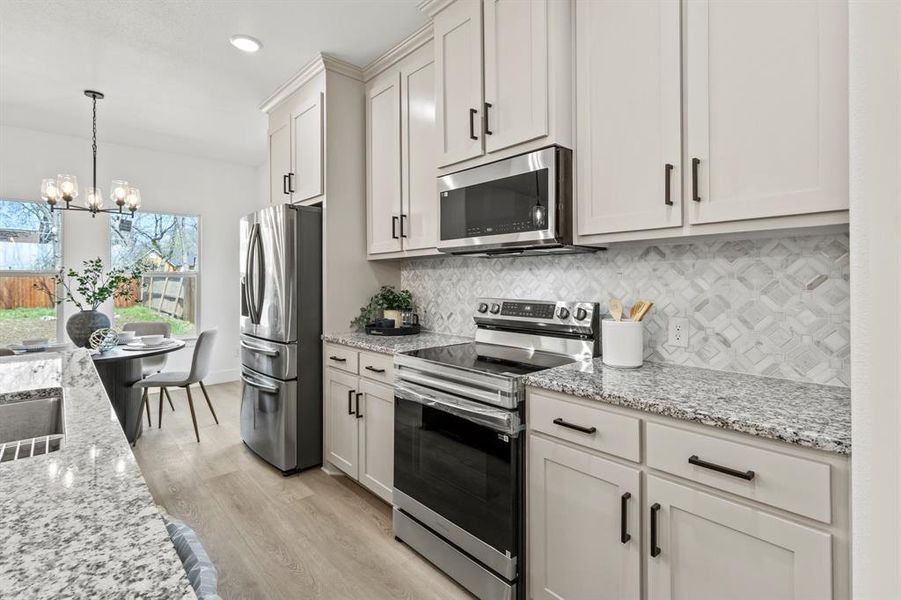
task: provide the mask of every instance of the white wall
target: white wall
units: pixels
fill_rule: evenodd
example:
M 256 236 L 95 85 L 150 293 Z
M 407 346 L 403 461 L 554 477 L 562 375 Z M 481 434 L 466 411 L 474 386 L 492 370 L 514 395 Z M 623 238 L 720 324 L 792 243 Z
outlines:
M 852 383 L 852 531 L 853 597 L 858 600 L 878 600 L 901 597 L 901 393 L 901 312 L 901 107 L 901 2 L 855 1 L 850 2 L 850 191 Z
M 210 383 L 238 378 L 238 222 L 241 216 L 265 204 L 266 200 L 260 193 L 260 174 L 258 168 L 127 146 L 102 143 L 102 122 L 98 155 L 98 185 L 107 195 L 112 177 L 127 180 L 141 189 L 143 209 L 150 211 L 200 215 L 201 221 L 200 329 L 219 328 Z M 40 179 L 62 173 L 76 174 L 82 189 L 90 185 L 91 169 L 91 151 L 90 140 L 0 125 L 0 197 L 7 199 L 39 200 Z M 93 218 L 87 213 L 65 213 L 63 224 L 65 265 L 79 266 L 82 260 L 99 256 L 109 261 L 109 218 L 103 214 Z M 169 368 L 180 369 L 190 365 L 191 348 L 170 355 Z

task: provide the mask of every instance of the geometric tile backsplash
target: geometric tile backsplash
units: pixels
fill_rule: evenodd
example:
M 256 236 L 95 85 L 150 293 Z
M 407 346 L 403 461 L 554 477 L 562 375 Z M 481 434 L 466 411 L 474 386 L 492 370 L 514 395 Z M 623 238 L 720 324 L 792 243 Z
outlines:
M 412 291 L 424 327 L 439 332 L 473 336 L 475 330 L 471 317 L 475 299 L 483 295 L 528 299 L 597 301 L 605 308 L 610 297 L 619 297 L 627 308 L 638 298 L 656 302 L 645 321 L 645 356 L 648 361 L 673 363 L 835 385 L 848 386 L 850 382 L 849 236 L 845 233 L 746 240 L 704 239 L 690 242 L 614 245 L 609 250 L 588 254 L 509 258 L 437 257 L 404 260 L 401 272 L 402 287 Z M 675 316 L 689 319 L 689 348 L 679 348 L 667 344 L 668 320 Z

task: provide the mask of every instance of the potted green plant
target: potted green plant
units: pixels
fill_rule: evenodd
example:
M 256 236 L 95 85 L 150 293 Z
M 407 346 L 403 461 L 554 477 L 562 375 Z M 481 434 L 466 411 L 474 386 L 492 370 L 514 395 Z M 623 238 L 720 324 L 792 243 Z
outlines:
M 84 268 L 81 272 L 71 268 L 62 268 L 49 278 L 51 283 L 44 280 L 35 284 L 36 288 L 47 294 L 51 301 L 58 305 L 64 302 L 70 302 L 80 310 L 68 318 L 66 325 L 66 331 L 73 343 L 79 347 L 84 347 L 88 342 L 90 335 L 96 330 L 110 327 L 110 320 L 105 314 L 97 310 L 102 303 L 111 298 L 130 298 L 135 292 L 132 282 L 141 278 L 146 270 L 142 264 L 137 264 L 130 269 L 114 268 L 104 273 L 103 260 L 99 258 L 83 261 Z
M 409 290 L 397 290 L 392 286 L 382 286 L 378 292 L 370 298 L 368 304 L 362 307 L 359 315 L 350 323 L 355 328 L 361 330 L 378 318 L 393 319 L 398 328 L 402 322 L 401 311 L 410 311 L 415 310 L 412 294 Z

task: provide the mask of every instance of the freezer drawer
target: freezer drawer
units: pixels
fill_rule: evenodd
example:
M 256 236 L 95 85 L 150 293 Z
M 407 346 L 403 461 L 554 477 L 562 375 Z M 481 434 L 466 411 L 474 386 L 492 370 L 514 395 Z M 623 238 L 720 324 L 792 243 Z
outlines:
M 291 343 L 287 344 L 241 335 L 241 364 L 253 371 L 282 380 L 288 380 L 297 378 L 297 343 Z
M 251 449 L 268 462 L 283 471 L 289 471 L 297 468 L 297 414 L 297 382 L 278 380 L 253 371 L 244 367 L 242 371 L 243 386 L 240 417 L 242 439 Z

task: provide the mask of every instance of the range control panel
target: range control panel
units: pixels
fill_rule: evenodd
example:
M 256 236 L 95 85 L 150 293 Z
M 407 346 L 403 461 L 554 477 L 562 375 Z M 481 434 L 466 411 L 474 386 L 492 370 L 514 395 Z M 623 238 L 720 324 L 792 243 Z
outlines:
M 503 316 L 528 317 L 546 319 L 553 319 L 555 315 L 556 303 L 511 302 L 503 302 L 500 314 Z

